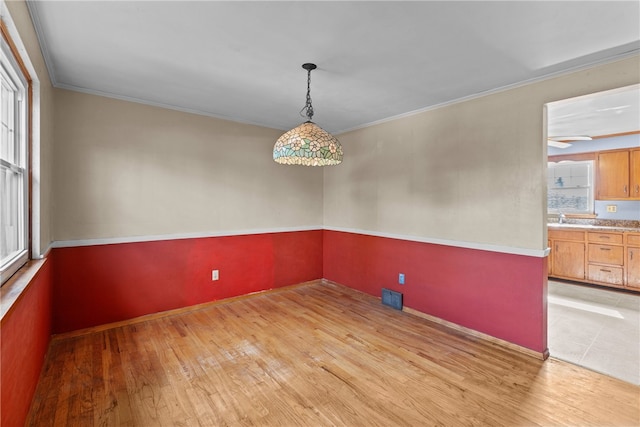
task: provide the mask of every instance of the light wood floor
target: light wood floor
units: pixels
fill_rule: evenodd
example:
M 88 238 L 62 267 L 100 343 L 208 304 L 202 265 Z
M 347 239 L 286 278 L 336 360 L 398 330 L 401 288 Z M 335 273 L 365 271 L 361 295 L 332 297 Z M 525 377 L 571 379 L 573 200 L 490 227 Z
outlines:
M 380 300 L 338 285 L 317 283 L 258 295 L 189 312 L 74 337 L 53 339 L 27 425 L 86 426 L 123 426 L 346 425 L 353 426 L 566 425 L 640 425 L 640 388 L 558 360 L 541 361 L 451 330 L 418 317 L 380 305 Z

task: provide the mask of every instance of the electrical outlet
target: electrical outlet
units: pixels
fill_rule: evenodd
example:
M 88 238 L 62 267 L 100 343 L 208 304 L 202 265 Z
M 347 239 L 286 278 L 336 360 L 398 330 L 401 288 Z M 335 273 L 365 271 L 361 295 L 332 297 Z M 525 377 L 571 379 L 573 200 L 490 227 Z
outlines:
M 216 281 L 219 280 L 219 270 L 212 270 L 212 281 Z
M 613 213 L 617 212 L 617 205 L 607 205 L 607 212 Z
M 405 275 L 403 273 L 399 273 L 398 279 L 398 283 L 402 285 L 406 284 L 405 283 Z

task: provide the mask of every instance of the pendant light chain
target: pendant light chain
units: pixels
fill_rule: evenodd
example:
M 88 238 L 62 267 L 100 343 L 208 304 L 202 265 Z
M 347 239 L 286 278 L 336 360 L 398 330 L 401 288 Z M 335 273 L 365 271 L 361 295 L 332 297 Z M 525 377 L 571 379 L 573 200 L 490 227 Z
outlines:
M 306 103 L 302 110 L 301 111 L 301 116 L 303 111 L 307 110 L 306 111 L 306 115 L 309 121 L 311 121 L 314 114 L 310 93 L 311 73 L 312 69 L 311 68 L 307 70 L 308 72 L 307 92 L 306 97 Z

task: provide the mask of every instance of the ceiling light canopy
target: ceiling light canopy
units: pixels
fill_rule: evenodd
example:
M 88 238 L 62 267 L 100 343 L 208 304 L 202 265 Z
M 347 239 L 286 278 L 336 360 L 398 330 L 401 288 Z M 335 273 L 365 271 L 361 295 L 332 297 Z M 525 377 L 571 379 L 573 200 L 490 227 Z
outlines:
M 283 134 L 275 143 L 273 153 L 273 160 L 281 164 L 314 166 L 321 166 L 336 165 L 342 162 L 343 152 L 340 142 L 333 136 L 311 121 L 314 113 L 311 101 L 310 92 L 311 71 L 317 68 L 315 64 L 306 63 L 301 66 L 308 71 L 306 103 L 302 110 L 306 112 L 307 121 Z

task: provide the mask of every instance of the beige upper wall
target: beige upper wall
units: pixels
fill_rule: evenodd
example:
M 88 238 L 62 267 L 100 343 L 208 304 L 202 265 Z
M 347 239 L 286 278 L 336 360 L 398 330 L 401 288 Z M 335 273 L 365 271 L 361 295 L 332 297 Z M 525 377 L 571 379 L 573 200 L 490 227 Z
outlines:
M 640 79 L 640 58 L 636 56 L 627 59 L 459 103 L 346 133 L 339 136 L 345 152 L 343 164 L 324 171 L 324 226 L 412 236 L 421 239 L 444 240 L 538 250 L 546 249 L 546 146 L 544 138 L 543 107 L 545 103 L 638 83 Z
M 26 4 L 23 0 L 13 0 L 4 3 L 9 14 L 19 34 L 20 39 L 27 52 L 28 58 L 34 68 L 39 86 L 35 89 L 39 97 L 40 109 L 39 123 L 35 126 L 37 142 L 39 146 L 39 156 L 33 159 L 34 165 L 39 166 L 39 174 L 34 175 L 40 188 L 39 203 L 39 214 L 34 212 L 33 220 L 40 232 L 40 253 L 44 252 L 53 240 L 52 212 L 53 176 L 53 161 L 54 141 L 53 130 L 54 90 L 41 52 L 40 47 Z
M 345 149 L 345 160 L 341 166 L 319 169 L 280 166 L 271 161 L 271 148 L 278 131 L 61 90 L 53 90 L 25 2 L 21 0 L 5 2 L 40 80 L 41 248 L 46 248 L 50 241 L 163 234 L 212 232 L 315 225 L 350 228 L 428 238 L 536 249 L 546 248 L 545 220 L 546 194 L 545 185 L 546 149 L 543 136 L 542 106 L 548 102 L 638 83 L 640 60 L 635 57 L 340 135 Z
M 39 133 L 40 157 L 34 160 L 40 163 L 40 214 L 33 220 L 40 223 L 40 247 L 43 252 L 52 241 L 190 233 L 211 233 L 241 230 L 319 226 L 322 222 L 322 171 L 317 168 L 301 168 L 278 165 L 271 160 L 271 150 L 279 131 L 57 89 L 52 86 L 27 7 L 23 0 L 5 2 L 39 80 L 40 114 Z
M 281 131 L 60 89 L 56 89 L 55 139 L 55 241 L 192 233 L 213 233 L 244 230 L 317 226 L 322 224 L 322 169 L 279 165 L 272 160 L 273 145 Z

